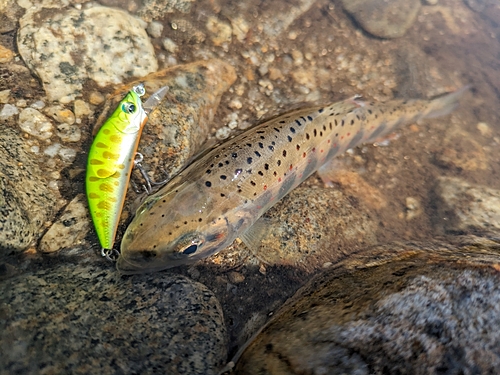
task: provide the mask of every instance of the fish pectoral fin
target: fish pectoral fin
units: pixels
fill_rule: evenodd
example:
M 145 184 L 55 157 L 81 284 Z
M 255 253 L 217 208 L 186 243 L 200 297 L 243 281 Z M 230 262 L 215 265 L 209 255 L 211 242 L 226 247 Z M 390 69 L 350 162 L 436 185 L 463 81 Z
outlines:
M 258 255 L 262 246 L 262 240 L 267 237 L 270 233 L 270 229 L 272 225 L 271 220 L 265 217 L 261 217 L 246 231 L 239 237 L 244 243 L 252 252 L 259 260 L 263 261 Z

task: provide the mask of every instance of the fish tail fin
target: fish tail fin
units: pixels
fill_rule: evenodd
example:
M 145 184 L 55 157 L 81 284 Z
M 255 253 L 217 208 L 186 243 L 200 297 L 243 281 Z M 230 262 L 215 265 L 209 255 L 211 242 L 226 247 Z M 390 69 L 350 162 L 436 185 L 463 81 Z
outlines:
M 452 112 L 458 105 L 459 98 L 471 87 L 467 85 L 456 91 L 443 95 L 431 100 L 430 105 L 428 110 L 423 117 L 428 118 L 433 118 L 443 116 L 448 114 Z

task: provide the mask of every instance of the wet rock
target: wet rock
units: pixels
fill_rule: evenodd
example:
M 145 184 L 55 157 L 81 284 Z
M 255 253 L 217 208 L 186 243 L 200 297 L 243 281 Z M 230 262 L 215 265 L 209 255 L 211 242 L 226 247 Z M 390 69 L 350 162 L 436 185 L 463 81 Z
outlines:
M 111 83 L 116 84 L 133 77 L 140 77 L 157 70 L 157 63 L 152 45 L 142 25 L 138 20 L 127 13 L 117 9 L 97 6 L 81 10 L 71 8 L 62 10 L 50 8 L 27 13 L 20 21 L 20 27 L 18 35 L 18 46 L 20 54 L 30 69 L 39 76 L 50 100 L 59 100 L 65 104 L 81 94 L 82 89 L 89 78 L 101 87 Z
M 449 177 L 439 177 L 435 189 L 437 211 L 436 218 L 437 228 L 442 232 L 448 232 L 457 233 L 476 231 L 496 231 L 500 230 L 500 190 L 493 189 L 483 186 L 471 184 L 461 179 Z
M 52 135 L 53 126 L 50 120 L 44 115 L 37 110 L 33 108 L 26 108 L 21 111 L 19 118 L 19 125 L 21 130 L 39 139 L 44 140 L 49 139 Z
M 21 275 L 2 283 L 0 287 L 0 348 L 2 352 L 0 367 L 6 373 L 67 373 L 78 374 L 95 373 L 104 374 L 117 373 L 214 374 L 226 355 L 226 334 L 221 308 L 216 298 L 205 286 L 181 276 L 162 274 L 145 277 L 122 278 L 100 266 L 93 266 L 80 261 L 79 264 L 66 264 Z
M 83 240 L 90 228 L 90 220 L 84 195 L 80 194 L 73 199 L 67 206 L 62 214 L 54 224 L 49 229 L 42 238 L 39 245 L 39 251 L 46 253 L 51 253 L 63 249 L 78 246 Z
M 0 258 L 9 253 L 22 251 L 29 247 L 38 236 L 45 221 L 49 220 L 52 216 L 55 204 L 55 197 L 48 187 L 39 167 L 35 162 L 32 155 L 25 150 L 22 139 L 18 133 L 6 126 L 0 124 L 0 250 Z
M 269 265 L 280 265 L 291 266 L 311 272 L 322 268 L 323 264 L 327 262 L 335 262 L 362 247 L 376 243 L 375 232 L 377 228 L 377 224 L 370 216 L 364 205 L 351 196 L 348 196 L 333 188 L 322 188 L 312 189 L 299 187 L 284 198 L 266 213 L 263 218 L 265 225 L 265 234 L 256 249 L 251 249 L 258 259 Z
M 158 19 L 163 18 L 169 13 L 173 13 L 177 11 L 184 13 L 189 13 L 191 7 L 194 0 L 143 0 L 142 3 L 142 7 L 139 9 L 138 14 L 141 18 L 150 23 L 154 19 Z
M 469 132 L 459 129 L 453 129 L 448 131 L 440 149 L 435 155 L 435 162 L 439 165 L 448 168 L 462 169 L 469 171 L 486 170 L 488 167 L 488 159 L 481 144 L 474 139 Z
M 140 82 L 144 82 L 147 90 L 146 97 L 164 86 L 168 86 L 169 90 L 166 96 L 157 109 L 152 112 L 141 138 L 139 150 L 145 157 L 144 165 L 154 175 L 154 179 L 158 181 L 165 179 L 165 175 L 172 176 L 196 153 L 205 142 L 211 128 L 213 119 L 222 95 L 236 79 L 236 74 L 234 68 L 221 60 L 207 60 L 184 65 L 180 65 L 155 73 L 141 79 Z M 97 122 L 102 124 L 130 88 L 136 82 L 118 89 L 116 93 L 111 96 Z
M 496 329 L 500 323 L 500 300 L 498 264 L 500 257 L 497 243 L 472 240 L 470 244 L 455 247 L 447 244 L 421 243 L 379 246 L 360 253 L 339 264 L 312 280 L 284 305 L 274 318 L 250 344 L 236 365 L 237 374 L 319 374 L 340 373 L 361 374 L 384 373 L 494 373 L 500 364 L 500 338 Z
M 420 0 L 342 0 L 343 7 L 361 26 L 367 32 L 381 38 L 397 38 L 404 35 L 414 22 L 421 6 Z

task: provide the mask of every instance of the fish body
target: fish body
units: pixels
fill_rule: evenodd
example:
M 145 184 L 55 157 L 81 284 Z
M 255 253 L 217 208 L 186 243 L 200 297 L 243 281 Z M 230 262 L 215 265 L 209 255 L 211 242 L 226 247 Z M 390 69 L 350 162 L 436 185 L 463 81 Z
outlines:
M 454 109 L 464 89 L 433 100 L 396 100 L 381 104 L 365 102 L 356 97 L 337 103 L 294 111 L 256 126 L 213 149 L 182 171 L 160 190 L 146 199 L 138 210 L 122 241 L 117 267 L 123 273 L 150 272 L 185 264 L 211 255 L 223 249 L 239 237 L 247 244 L 254 242 L 259 217 L 304 180 L 334 157 L 359 144 L 369 142 L 389 133 L 399 126 L 427 118 L 443 115 Z
M 86 174 L 86 192 L 91 215 L 102 249 L 112 249 L 130 178 L 133 162 L 143 128 L 147 120 L 147 115 L 142 105 L 140 95 L 144 90 L 142 86 L 138 85 L 131 90 L 124 98 L 113 113 L 99 130 L 91 146 L 89 153 Z

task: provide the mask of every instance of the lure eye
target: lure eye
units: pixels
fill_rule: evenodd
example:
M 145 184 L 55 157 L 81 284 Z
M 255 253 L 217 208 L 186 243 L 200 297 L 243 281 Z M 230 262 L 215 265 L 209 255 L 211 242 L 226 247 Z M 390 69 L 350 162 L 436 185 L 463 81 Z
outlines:
M 136 107 L 135 104 L 128 102 L 126 102 L 122 104 L 122 109 L 125 113 L 132 114 L 136 111 Z

